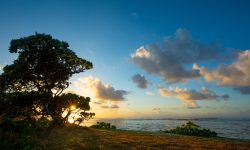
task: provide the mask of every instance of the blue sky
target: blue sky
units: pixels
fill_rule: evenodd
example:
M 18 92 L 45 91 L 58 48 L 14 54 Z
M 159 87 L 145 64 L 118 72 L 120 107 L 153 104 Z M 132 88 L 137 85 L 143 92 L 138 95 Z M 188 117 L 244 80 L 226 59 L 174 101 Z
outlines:
M 203 117 L 230 117 L 243 118 L 250 117 L 249 100 L 249 94 L 241 94 L 237 88 L 249 89 L 249 74 L 247 69 L 240 70 L 244 73 L 241 78 L 247 80 L 243 83 L 234 81 L 235 77 L 231 68 L 243 68 L 249 64 L 250 59 L 246 50 L 250 48 L 249 30 L 250 22 L 250 2 L 246 0 L 204 1 L 192 0 L 188 1 L 184 0 L 166 1 L 167 0 L 145 1 L 132 0 L 82 1 L 78 0 L 70 1 L 62 0 L 28 1 L 15 0 L 11 1 L 4 0 L 0 2 L 0 62 L 1 66 L 11 63 L 17 56 L 9 53 L 8 48 L 11 39 L 32 35 L 36 32 L 51 34 L 55 38 L 69 42 L 71 48 L 77 55 L 93 62 L 94 66 L 92 70 L 74 76 L 71 80 L 72 84 L 70 90 L 82 95 L 92 96 L 92 109 L 97 112 L 97 117 L 106 118 L 131 118 L 136 117 L 140 118 Z M 201 73 L 196 75 L 180 76 L 179 80 L 173 77 L 179 77 L 178 69 L 173 76 L 168 75 L 173 71 L 172 66 L 182 67 L 182 74 L 193 72 L 192 68 L 193 64 L 197 64 Z M 191 59 L 183 53 L 182 48 L 188 53 L 200 52 L 202 57 Z M 217 67 L 222 64 L 226 64 L 225 70 L 229 71 L 232 75 L 228 77 L 224 74 L 218 74 L 223 69 Z M 135 85 L 144 79 L 147 88 L 139 88 Z M 140 74 L 140 81 L 133 81 L 132 76 Z M 99 90 L 110 92 L 108 96 L 100 95 Z M 208 57 L 210 48 L 217 57 Z M 179 39 L 183 36 L 188 36 L 183 40 L 190 43 L 186 45 Z M 160 49 L 159 54 L 151 44 L 157 45 Z M 234 53 L 238 54 L 234 58 L 222 59 L 232 55 Z M 154 71 L 150 70 L 150 66 L 159 69 Z M 226 95 L 230 97 L 225 99 L 221 96 Z M 192 50 L 193 47 L 198 47 L 197 51 Z M 153 59 L 153 56 L 159 56 L 159 59 Z M 146 51 L 151 55 L 146 58 Z M 145 65 L 148 61 L 153 66 Z M 113 97 L 117 92 L 120 97 Z M 172 62 L 166 61 L 173 57 Z M 204 55 L 204 50 L 209 52 Z M 244 64 L 239 62 L 244 59 Z M 203 98 L 193 97 L 198 95 Z M 246 52 L 246 56 L 240 52 Z M 180 61 L 186 57 L 187 60 Z M 136 51 L 141 47 L 141 51 Z M 227 80 L 222 83 L 222 79 Z

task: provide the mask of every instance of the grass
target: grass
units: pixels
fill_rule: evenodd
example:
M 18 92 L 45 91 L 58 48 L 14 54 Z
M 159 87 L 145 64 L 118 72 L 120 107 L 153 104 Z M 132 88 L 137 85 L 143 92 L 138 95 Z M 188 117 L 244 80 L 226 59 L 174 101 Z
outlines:
M 34 149 L 49 149 L 53 150 L 60 149 L 96 149 L 104 150 L 115 149 L 150 149 L 154 150 L 161 149 L 249 149 L 250 145 L 250 140 L 236 140 L 220 138 L 210 138 L 198 137 L 179 135 L 169 134 L 160 132 L 156 133 L 131 131 L 116 130 L 98 129 L 89 128 L 74 126 L 67 126 L 69 127 L 55 128 L 44 132 L 38 133 L 36 137 L 33 137 L 33 143 Z

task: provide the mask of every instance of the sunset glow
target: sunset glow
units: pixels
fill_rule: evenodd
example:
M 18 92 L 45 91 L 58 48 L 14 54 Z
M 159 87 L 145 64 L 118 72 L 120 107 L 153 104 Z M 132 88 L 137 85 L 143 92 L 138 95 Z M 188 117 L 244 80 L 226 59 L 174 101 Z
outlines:
M 70 110 L 73 111 L 76 109 L 75 105 L 71 105 L 73 106 L 70 106 Z
M 74 123 L 74 119 L 73 118 L 69 118 L 68 121 L 70 123 Z

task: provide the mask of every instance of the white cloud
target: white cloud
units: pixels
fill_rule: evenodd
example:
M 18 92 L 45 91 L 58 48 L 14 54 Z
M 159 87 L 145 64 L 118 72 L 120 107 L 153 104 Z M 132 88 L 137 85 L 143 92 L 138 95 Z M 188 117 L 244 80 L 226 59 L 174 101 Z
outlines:
M 116 90 L 112 85 L 105 83 L 103 83 L 100 79 L 96 78 L 91 77 L 93 76 L 89 76 L 87 77 L 79 78 L 75 83 L 76 85 L 85 87 L 88 91 L 92 93 L 92 96 L 100 100 L 107 101 L 112 101 L 117 102 L 125 100 L 125 95 L 129 94 L 128 93 L 127 91 L 123 90 Z
M 142 46 L 140 47 L 131 55 L 132 63 L 138 66 L 143 69 L 149 73 L 157 75 L 169 83 L 184 82 L 190 79 L 193 79 L 201 77 L 199 70 L 194 66 L 188 69 L 186 65 L 191 65 L 203 61 L 215 59 L 219 59 L 221 57 L 218 51 L 220 47 L 215 43 L 205 44 L 193 39 L 187 30 L 183 29 L 178 29 L 176 32 L 174 37 L 167 38 L 161 46 L 155 45 L 150 45 L 146 47 Z
M 180 88 L 176 87 L 175 89 L 159 88 L 159 93 L 160 95 L 165 97 L 169 97 L 173 96 L 176 97 L 181 100 L 184 106 L 188 108 L 198 108 L 200 107 L 197 103 L 196 101 L 203 100 L 214 100 L 223 99 L 227 99 L 230 97 L 227 95 L 218 95 L 212 91 L 206 88 L 203 88 L 199 91 L 193 90 L 189 90 L 185 88 Z
M 154 96 L 155 94 L 153 92 L 149 91 L 148 90 L 145 94 L 149 96 Z
M 125 101 L 126 98 L 125 97 L 128 93 L 127 91 L 123 90 L 119 90 L 115 89 L 112 85 L 107 83 L 103 83 L 100 79 L 92 77 L 93 76 L 89 76 L 85 77 L 81 77 L 79 78 L 75 81 L 73 83 L 70 87 L 66 92 L 73 92 L 83 96 L 90 97 L 92 102 L 91 104 L 93 105 L 92 107 L 96 109 L 101 109 L 114 110 L 119 109 L 119 104 L 124 101 Z
M 136 74 L 132 76 L 132 81 L 136 84 L 138 88 L 146 89 L 148 86 L 149 82 L 148 81 L 145 77 L 145 76 L 138 74 Z
M 133 58 L 137 58 L 135 57 L 144 58 L 150 58 L 150 52 L 145 49 L 144 46 L 142 46 L 138 48 L 135 53 L 130 56 Z
M 221 86 L 231 86 L 240 91 L 241 93 L 246 94 L 250 94 L 250 50 L 245 50 L 247 51 L 240 52 L 235 62 L 230 65 L 220 65 L 217 69 L 213 70 L 210 70 L 204 67 L 201 67 L 200 70 L 202 75 L 204 76 L 207 81 L 215 81 Z

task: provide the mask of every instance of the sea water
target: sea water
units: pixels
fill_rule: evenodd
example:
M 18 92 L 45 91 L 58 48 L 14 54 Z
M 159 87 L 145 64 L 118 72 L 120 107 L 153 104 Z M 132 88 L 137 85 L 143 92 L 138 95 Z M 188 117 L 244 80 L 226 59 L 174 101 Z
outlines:
M 94 124 L 99 121 L 100 122 L 106 122 L 116 126 L 118 128 L 116 129 L 129 130 L 146 131 L 155 132 L 167 130 L 175 128 L 189 121 L 191 121 L 203 128 L 205 128 L 209 129 L 218 133 L 218 136 L 222 137 L 240 139 L 250 139 L 250 119 L 241 119 L 236 120 L 224 119 L 114 119 L 110 120 L 104 119 L 91 119 L 91 120 L 84 123 L 85 126 L 90 126 Z

